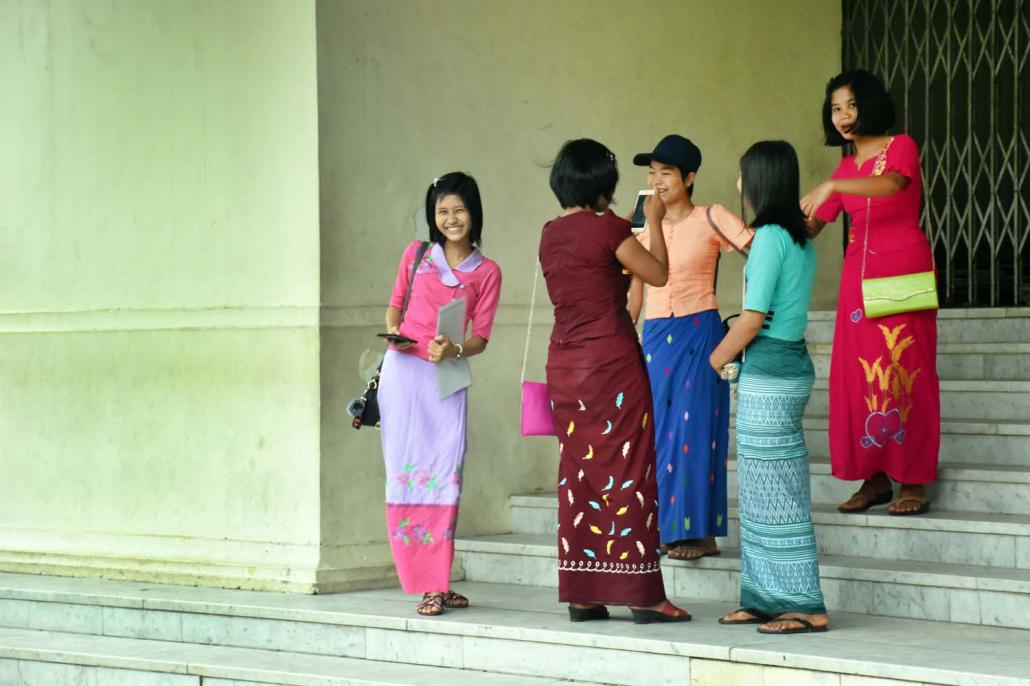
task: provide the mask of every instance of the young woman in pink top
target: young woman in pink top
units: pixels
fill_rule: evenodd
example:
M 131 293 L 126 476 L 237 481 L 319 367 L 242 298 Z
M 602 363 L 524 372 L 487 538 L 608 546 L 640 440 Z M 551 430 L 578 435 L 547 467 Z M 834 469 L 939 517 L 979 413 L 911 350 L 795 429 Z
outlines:
M 414 344 L 396 344 L 387 353 L 382 366 L 378 397 L 381 415 L 381 439 L 386 466 L 387 520 L 395 566 L 405 593 L 424 593 L 417 610 L 420 615 L 436 616 L 448 608 L 467 608 L 469 600 L 449 589 L 466 441 L 467 390 L 463 389 L 441 399 L 434 366 L 443 359 L 469 357 L 482 353 L 486 349 L 500 295 L 501 273 L 496 263 L 484 257 L 480 250 L 483 215 L 478 186 L 473 178 L 458 171 L 441 176 L 427 190 L 425 211 L 432 241 L 416 271 L 407 308 L 401 323 L 401 311 L 420 242 L 412 242 L 402 255 L 385 320 L 388 331 L 416 340 Z M 466 332 L 471 321 L 471 336 L 460 342 L 436 335 L 438 308 L 460 297 L 466 300 Z
M 865 70 L 854 70 L 835 76 L 826 87 L 823 117 L 827 145 L 854 145 L 854 153 L 843 158 L 833 175 L 801 199 L 813 236 L 845 210 L 853 221 L 841 275 L 829 381 L 829 433 L 832 474 L 842 480 L 864 480 L 859 490 L 838 508 L 843 512 L 862 512 L 875 505 L 890 502 L 890 515 L 918 515 L 930 509 L 923 485 L 935 481 L 940 437 L 940 405 L 936 358 L 936 310 L 907 313 L 871 319 L 865 316 L 862 294 L 863 256 L 868 279 L 933 269 L 931 247 L 920 225 L 922 190 L 918 146 L 908 134 L 889 135 L 894 119 L 894 106 L 881 80 Z M 892 479 L 901 483 L 896 497 L 893 493 Z
M 673 134 L 662 139 L 651 153 L 636 154 L 633 161 L 639 166 L 649 166 L 648 183 L 668 208 L 660 228 L 669 250 L 669 277 L 666 286 L 647 288 L 646 317 L 642 342 L 653 396 L 661 541 L 670 559 L 691 560 L 719 553 L 715 537 L 727 535 L 727 468 L 729 401 L 729 386 L 708 366 L 708 356 L 724 336 L 714 290 L 720 251 L 746 247 L 753 235 L 741 219 L 720 205 L 696 206 L 691 198 L 702 153 L 689 139 Z M 635 277 L 630 294 L 630 312 L 636 323 L 643 303 L 643 283 Z M 654 226 L 637 237 L 649 247 Z

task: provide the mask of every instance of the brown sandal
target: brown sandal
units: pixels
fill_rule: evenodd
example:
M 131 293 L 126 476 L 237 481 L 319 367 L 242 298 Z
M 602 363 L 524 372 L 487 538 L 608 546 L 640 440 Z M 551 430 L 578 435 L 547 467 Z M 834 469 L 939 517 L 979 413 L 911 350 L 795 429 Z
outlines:
M 418 605 L 416 610 L 419 615 L 426 616 L 438 616 L 444 613 L 444 598 L 443 594 L 437 593 L 427 593 L 424 594 L 422 601 Z
M 874 506 L 890 503 L 893 497 L 893 490 L 888 490 L 878 494 L 870 495 L 865 494 L 860 490 L 852 495 L 848 500 L 837 508 L 841 513 L 862 513 Z M 857 501 L 856 506 L 850 507 L 846 506 L 853 501 Z
M 907 495 L 900 495 L 893 501 L 888 509 L 888 514 L 895 516 L 909 516 L 925 514 L 929 511 L 930 507 L 929 501 L 925 496 Z M 913 510 L 898 510 L 893 508 L 904 504 L 918 504 L 917 508 Z
M 450 591 L 443 596 L 443 606 L 450 609 L 463 609 L 469 607 L 469 601 L 467 597 L 453 591 Z

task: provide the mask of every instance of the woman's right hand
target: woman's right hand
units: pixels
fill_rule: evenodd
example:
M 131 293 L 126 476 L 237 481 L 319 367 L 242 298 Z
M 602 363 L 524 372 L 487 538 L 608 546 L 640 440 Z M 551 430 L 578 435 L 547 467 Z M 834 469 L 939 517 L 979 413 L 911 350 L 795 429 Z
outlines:
M 393 343 L 392 346 L 395 349 L 400 351 L 405 350 L 411 347 L 413 345 L 410 343 Z M 400 331 L 398 326 L 387 326 L 387 332 L 396 335 L 401 335 Z
M 647 222 L 650 227 L 661 227 L 664 218 L 666 214 L 667 208 L 656 191 L 654 195 L 649 196 L 645 199 L 644 210 Z
M 800 200 L 800 206 L 807 220 L 813 219 L 816 211 L 830 198 L 834 191 L 832 181 L 826 181 L 821 183 L 817 186 Z

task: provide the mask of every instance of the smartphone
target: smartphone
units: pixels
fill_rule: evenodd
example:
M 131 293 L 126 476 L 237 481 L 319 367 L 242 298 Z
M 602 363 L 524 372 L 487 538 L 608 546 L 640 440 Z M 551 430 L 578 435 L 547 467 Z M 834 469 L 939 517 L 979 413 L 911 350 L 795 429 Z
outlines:
M 654 195 L 653 189 L 646 189 L 638 192 L 634 210 L 631 222 L 631 229 L 633 233 L 643 233 L 646 228 L 646 218 L 644 210 L 644 205 L 647 197 Z
M 392 344 L 405 344 L 403 343 L 414 344 L 418 342 L 416 340 L 399 334 L 387 333 L 378 333 L 377 336 L 386 340 Z

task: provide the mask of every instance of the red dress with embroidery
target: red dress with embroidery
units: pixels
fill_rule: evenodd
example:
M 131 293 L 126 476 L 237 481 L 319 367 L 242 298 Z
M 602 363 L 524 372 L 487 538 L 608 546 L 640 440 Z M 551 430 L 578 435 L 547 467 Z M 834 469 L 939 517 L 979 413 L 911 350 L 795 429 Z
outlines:
M 851 215 L 852 227 L 841 276 L 829 381 L 829 441 L 833 475 L 844 480 L 866 479 L 881 471 L 901 483 L 918 484 L 935 481 L 940 439 L 940 409 L 939 384 L 936 368 L 936 311 L 915 312 L 872 319 L 865 318 L 861 290 L 863 247 L 868 225 L 867 279 L 930 270 L 932 263 L 929 243 L 919 224 L 922 189 L 918 147 L 910 136 L 898 135 L 888 143 L 884 173 L 897 172 L 910 180 L 903 189 L 890 196 L 872 198 L 867 224 L 867 197 L 835 194 L 815 213 L 824 222 L 833 222 L 843 209 Z M 842 159 L 832 179 L 853 179 L 872 175 L 876 157 L 856 167 L 854 155 Z

